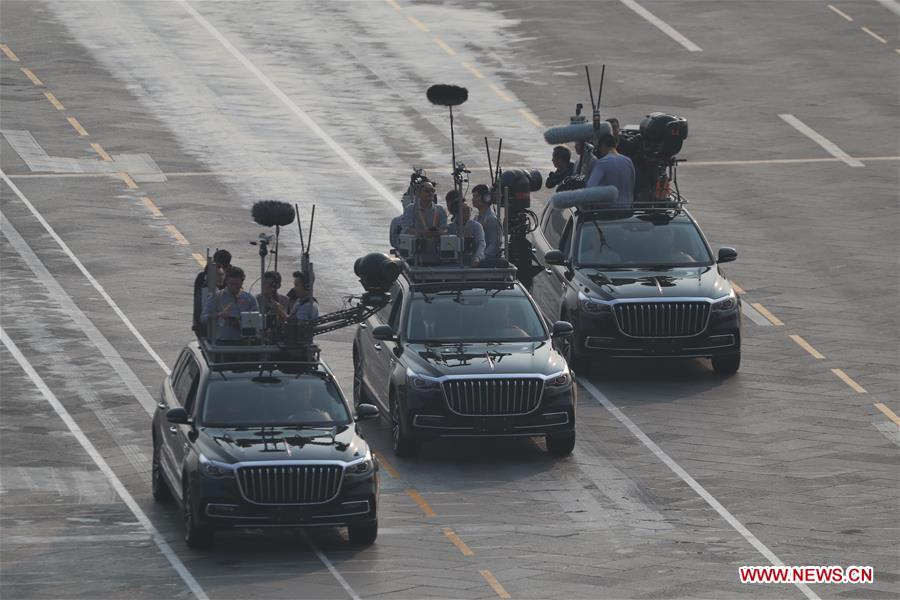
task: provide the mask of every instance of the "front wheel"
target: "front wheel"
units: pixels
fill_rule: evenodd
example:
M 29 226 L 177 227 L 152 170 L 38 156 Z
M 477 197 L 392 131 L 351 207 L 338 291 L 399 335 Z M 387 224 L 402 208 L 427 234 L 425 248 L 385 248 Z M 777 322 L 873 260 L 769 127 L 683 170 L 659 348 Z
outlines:
M 189 483 L 186 479 L 183 484 L 183 494 L 182 498 L 183 504 L 184 537 L 186 543 L 190 548 L 197 549 L 201 549 L 208 548 L 211 544 L 215 533 L 211 529 L 200 526 L 197 522 Z
M 413 457 L 419 454 L 420 449 L 420 445 L 419 441 L 414 439 L 409 436 L 404 427 L 400 412 L 400 407 L 395 395 L 392 393 L 390 401 L 390 413 L 392 432 L 392 447 L 394 454 L 400 457 Z
M 377 537 L 378 531 L 378 522 L 376 521 L 370 523 L 348 525 L 348 535 L 350 542 L 356 545 L 368 546 L 374 543 Z
M 729 376 L 735 374 L 739 369 L 741 361 L 741 353 L 739 352 L 735 354 L 716 356 L 711 357 L 712 366 L 715 373 L 719 375 Z
M 554 456 L 568 456 L 573 452 L 576 439 L 576 435 L 573 430 L 572 432 L 557 434 L 548 434 L 546 437 L 547 452 Z

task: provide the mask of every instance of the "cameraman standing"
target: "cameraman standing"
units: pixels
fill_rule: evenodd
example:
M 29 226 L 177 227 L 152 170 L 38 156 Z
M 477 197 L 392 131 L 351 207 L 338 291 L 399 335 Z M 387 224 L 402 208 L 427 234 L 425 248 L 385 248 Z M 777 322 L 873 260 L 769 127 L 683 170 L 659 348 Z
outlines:
M 616 142 L 614 137 L 611 132 L 599 135 L 597 148 L 595 152 L 597 159 L 585 187 L 608 186 L 613 186 L 617 188 L 618 192 L 617 206 L 632 206 L 634 199 L 635 177 L 635 171 L 632 161 L 627 157 L 615 151 Z
M 556 170 L 548 174 L 546 181 L 546 187 L 552 189 L 556 188 L 564 179 L 574 174 L 575 165 L 571 160 L 571 151 L 567 148 L 563 146 L 557 146 L 553 148 L 552 161 Z

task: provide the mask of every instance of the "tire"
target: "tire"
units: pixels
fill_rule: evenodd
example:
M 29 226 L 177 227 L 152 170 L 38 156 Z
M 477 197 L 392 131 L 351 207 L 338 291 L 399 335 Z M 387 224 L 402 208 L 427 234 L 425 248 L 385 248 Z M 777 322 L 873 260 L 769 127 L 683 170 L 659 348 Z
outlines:
M 545 436 L 545 439 L 548 453 L 554 456 L 568 456 L 573 452 L 576 439 L 575 431 L 571 432 L 558 434 L 549 434 Z
M 712 366 L 715 373 L 719 375 L 726 376 L 734 375 L 739 370 L 741 359 L 741 353 L 739 352 L 735 354 L 716 356 L 711 357 Z
M 356 524 L 348 526 L 348 536 L 351 543 L 355 545 L 366 546 L 372 545 L 376 540 L 378 533 L 378 522 L 375 521 L 370 523 Z
M 160 447 L 154 438 L 153 444 L 153 448 L 151 474 L 151 489 L 154 500 L 161 503 L 167 503 L 171 501 L 173 496 L 162 472 L 160 461 Z
M 183 483 L 183 494 L 182 498 L 183 510 L 184 532 L 184 539 L 187 545 L 193 549 L 205 549 L 209 547 L 213 541 L 214 533 L 211 529 L 198 525 L 197 522 L 189 483 L 185 480 Z
M 368 401 L 369 399 L 362 380 L 362 363 L 356 348 L 354 348 L 353 353 L 353 391 L 352 389 L 354 407 L 358 407 L 359 405 Z
M 390 399 L 390 409 L 392 444 L 392 448 L 395 455 L 399 457 L 414 457 L 418 455 L 420 451 L 420 445 L 419 440 L 411 439 L 406 431 L 401 417 L 399 404 L 393 392 Z

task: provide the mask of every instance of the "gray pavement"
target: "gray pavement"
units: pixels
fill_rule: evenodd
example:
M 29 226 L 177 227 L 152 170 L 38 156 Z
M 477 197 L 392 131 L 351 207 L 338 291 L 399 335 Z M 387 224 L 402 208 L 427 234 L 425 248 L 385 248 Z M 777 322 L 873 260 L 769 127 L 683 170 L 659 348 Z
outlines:
M 244 267 L 257 268 L 249 206 L 265 198 L 299 203 L 304 215 L 316 204 L 317 297 L 327 311 L 358 290 L 351 266 L 357 255 L 383 249 L 393 206 L 364 176 L 370 176 L 398 199 L 413 165 L 425 166 L 446 191 L 449 141 L 446 115 L 424 99 L 427 86 L 441 81 L 468 86 L 471 100 L 457 111 L 458 153 L 473 170 L 473 184 L 487 179 L 482 137 L 504 138 L 504 165 L 548 169 L 550 151 L 537 124 L 564 124 L 577 101 L 587 103 L 582 65 L 607 63 L 603 113 L 634 123 L 650 110 L 675 111 L 691 122 L 679 181 L 712 244 L 737 246 L 741 257 L 728 270 L 745 291 L 744 304 L 758 303 L 783 325 L 764 326 L 745 318 L 744 361 L 739 375 L 723 381 L 702 361 L 599 364 L 583 376 L 603 397 L 580 388 L 577 450 L 569 460 L 549 459 L 541 442 L 437 442 L 414 461 L 392 457 L 385 422 L 366 427 L 369 440 L 386 462 L 378 544 L 364 550 L 348 546 L 343 532 L 223 534 L 216 548 L 203 554 L 184 547 L 176 509 L 152 503 L 149 491 L 149 418 L 141 400 L 155 395 L 164 371 L 9 185 L 0 183 L 2 327 L 72 416 L 210 598 L 561 598 L 801 598 L 805 591 L 789 585 L 741 585 L 737 567 L 770 563 L 735 523 L 787 565 L 873 565 L 874 585 L 810 585 L 809 598 L 896 598 L 900 592 L 900 432 L 876 404 L 900 414 L 898 303 L 900 299 L 898 17 L 876 1 L 858 1 L 827 2 L 640 2 L 703 51 L 690 52 L 622 2 L 263 2 L 56 2 L 3 0 L 0 41 L 11 54 L 0 55 L 1 168 L 161 358 L 170 365 L 189 336 L 190 283 L 207 248 L 228 247 Z M 5 348 L 0 365 L 0 592 L 3 598 L 190 598 L 190 590 Z M 322 349 L 346 391 L 350 391 L 350 329 L 325 336 Z M 865 166 L 851 167 L 778 117 L 790 113 Z M 297 262 L 299 236 L 288 230 L 280 261 Z M 111 162 L 135 170 L 136 155 L 147 169 L 125 180 L 109 173 Z M 24 130 L 53 161 L 21 150 Z M 444 532 L 449 527 L 473 552 L 465 556 Z M 825 357 L 817 360 L 789 336 L 798 335 Z M 867 392 L 861 394 L 831 371 L 837 368 Z M 631 429 L 602 403 L 619 408 Z

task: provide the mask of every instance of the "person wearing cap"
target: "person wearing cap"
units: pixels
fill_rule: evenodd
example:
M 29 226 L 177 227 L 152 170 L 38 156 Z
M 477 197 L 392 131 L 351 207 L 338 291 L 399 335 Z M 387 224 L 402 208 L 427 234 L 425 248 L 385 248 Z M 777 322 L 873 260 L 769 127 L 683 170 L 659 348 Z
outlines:
M 552 161 L 556 170 L 547 175 L 546 188 L 554 189 L 567 177 L 573 175 L 575 166 L 571 159 L 571 151 L 567 148 L 563 146 L 557 146 L 553 148 Z
M 491 191 L 484 183 L 473 187 L 472 200 L 474 207 L 478 209 L 478 214 L 475 220 L 481 225 L 484 233 L 485 243 L 484 255 L 486 259 L 495 259 L 500 258 L 503 239 L 503 230 L 498 218 L 491 204 Z
M 459 235 L 460 230 L 464 241 L 472 239 L 472 248 L 471 252 L 464 252 L 464 260 L 469 263 L 471 267 L 478 267 L 485 258 L 485 237 L 483 228 L 479 222 L 471 219 L 471 207 L 464 202 L 461 209 L 462 213 L 461 222 L 458 220 L 450 224 L 448 232 L 453 235 Z

